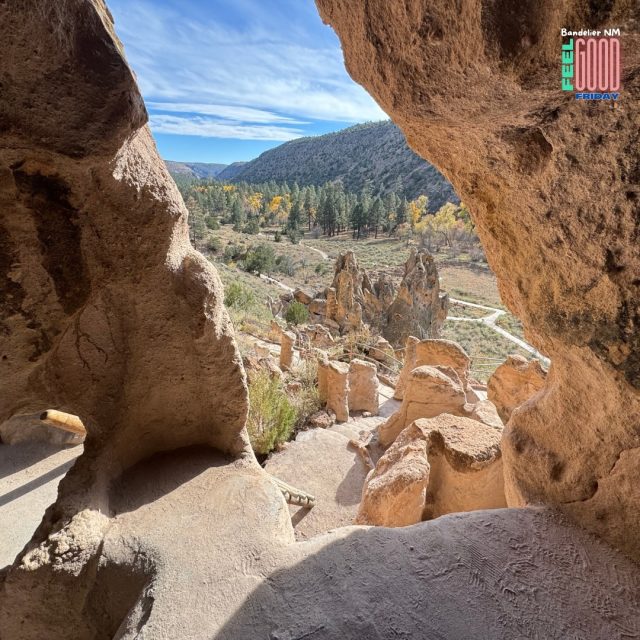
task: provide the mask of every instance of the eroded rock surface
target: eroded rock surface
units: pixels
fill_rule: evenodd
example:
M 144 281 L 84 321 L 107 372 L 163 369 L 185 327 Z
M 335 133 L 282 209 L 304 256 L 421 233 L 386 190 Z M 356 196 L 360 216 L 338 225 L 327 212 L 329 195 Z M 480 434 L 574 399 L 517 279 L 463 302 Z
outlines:
M 640 556 L 640 494 L 636 490 L 624 494 L 615 487 L 630 484 L 640 461 L 640 316 L 637 279 L 640 272 L 637 151 L 640 140 L 640 37 L 640 6 L 621 0 L 605 3 L 585 3 L 580 0 L 529 3 L 472 1 L 457 5 L 446 0 L 409 0 L 405 2 L 316 0 L 322 16 L 339 34 L 349 74 L 367 89 L 404 132 L 411 147 L 443 171 L 471 212 L 505 304 L 523 321 L 528 340 L 553 360 L 545 394 L 514 414 L 505 432 L 503 451 L 510 504 L 545 503 L 559 506 L 571 517 L 636 558 Z M 561 27 L 603 29 L 614 24 L 621 29 L 623 99 L 614 105 L 582 102 L 562 91 L 558 77 Z
M 395 299 L 386 311 L 386 325 L 383 330 L 385 337 L 396 347 L 404 344 L 408 336 L 415 336 L 421 339 L 428 338 L 437 338 L 447 316 L 448 304 L 448 294 L 440 292 L 438 271 L 433 257 L 425 250 L 413 251 L 404 266 L 404 274 Z
M 196 444 L 211 446 L 232 457 L 246 456 L 256 466 L 244 427 L 247 409 L 245 377 L 223 302 L 222 286 L 212 265 L 189 244 L 186 208 L 158 153 L 149 131 L 145 107 L 114 30 L 111 17 L 102 0 L 75 0 L 63 4 L 31 0 L 0 5 L 2 100 L 0 104 L 0 354 L 0 423 L 19 413 L 30 413 L 53 407 L 79 416 L 88 430 L 84 451 L 60 484 L 58 500 L 47 511 L 23 558 L 10 570 L 1 600 L 3 636 L 13 637 L 7 615 L 20 627 L 21 611 L 48 603 L 50 613 L 57 610 L 69 629 L 74 627 L 74 607 L 90 587 L 84 577 L 96 560 L 111 513 L 109 485 L 123 470 L 155 453 Z
M 375 469 L 367 478 L 357 518 L 357 523 L 383 526 L 405 526 L 448 513 L 506 507 L 500 447 L 501 432 L 477 421 L 444 413 L 434 418 L 417 420 L 404 429 L 377 463 Z
M 487 388 L 488 398 L 496 407 L 502 420 L 506 423 L 509 419 L 513 410 L 528 400 L 544 387 L 546 377 L 546 373 L 542 368 L 538 360 L 530 360 L 518 355 L 512 355 L 507 358 L 505 362 L 496 369 L 489 379 Z

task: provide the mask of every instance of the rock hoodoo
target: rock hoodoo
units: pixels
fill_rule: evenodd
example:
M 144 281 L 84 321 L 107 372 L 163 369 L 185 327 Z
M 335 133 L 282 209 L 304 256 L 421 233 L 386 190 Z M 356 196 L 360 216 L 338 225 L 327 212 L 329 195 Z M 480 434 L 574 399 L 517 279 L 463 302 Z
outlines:
M 338 31 L 350 75 L 367 89 L 404 132 L 411 148 L 442 170 L 470 210 L 505 303 L 523 323 L 530 342 L 553 360 L 545 392 L 513 415 L 505 432 L 503 451 L 509 505 L 540 503 L 556 505 L 577 522 L 640 559 L 640 494 L 633 488 L 640 460 L 640 311 L 637 303 L 640 266 L 638 200 L 638 148 L 640 81 L 639 5 L 627 2 L 589 3 L 573 0 L 562 3 L 466 2 L 460 7 L 445 0 L 411 0 L 401 3 L 316 0 L 323 18 Z M 562 91 L 558 78 L 561 27 L 584 24 L 595 30 L 614 25 L 622 30 L 624 100 L 614 105 L 585 103 Z
M 402 345 L 409 335 L 417 335 L 422 338 L 438 336 L 447 314 L 448 304 L 448 295 L 440 291 L 437 268 L 432 256 L 423 250 L 417 252 L 413 250 L 404 267 L 404 275 L 397 292 L 389 275 L 381 274 L 374 284 L 366 270 L 360 268 L 353 251 L 348 251 L 336 259 L 334 280 L 320 297 L 298 290 L 294 294 L 295 299 L 308 306 L 312 319 L 345 332 L 360 330 L 364 323 L 383 333 L 386 339 L 396 346 Z
M 378 462 L 374 470 L 367 478 L 357 519 L 357 523 L 384 526 L 404 526 L 449 513 L 506 507 L 500 449 L 500 431 L 474 420 L 444 413 L 433 418 L 417 420 L 405 428 Z
M 529 360 L 516 354 L 508 357 L 504 363 L 498 367 L 488 380 L 488 398 L 495 405 L 502 420 L 506 423 L 509 419 L 513 410 L 528 400 L 544 387 L 546 375 L 538 360 Z
M 447 294 L 440 292 L 438 272 L 434 259 L 427 251 L 413 251 L 404 266 L 404 275 L 395 299 L 386 311 L 386 325 L 383 330 L 384 336 L 394 345 L 399 346 L 404 344 L 408 336 L 415 336 L 421 339 L 428 338 L 437 338 L 446 318 L 449 304 Z

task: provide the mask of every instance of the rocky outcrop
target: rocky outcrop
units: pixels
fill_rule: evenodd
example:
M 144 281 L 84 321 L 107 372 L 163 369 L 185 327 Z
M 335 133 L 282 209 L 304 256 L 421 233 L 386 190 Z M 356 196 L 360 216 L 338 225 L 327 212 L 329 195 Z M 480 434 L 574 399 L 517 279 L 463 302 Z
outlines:
M 403 346 L 408 336 L 415 336 L 421 339 L 438 337 L 448 311 L 448 294 L 440 292 L 438 271 L 433 257 L 424 250 L 417 251 L 413 250 L 404 267 L 404 274 L 396 298 L 386 312 L 386 324 L 383 330 L 384 336 L 395 346 Z
M 462 383 L 454 370 L 450 367 L 430 366 L 422 366 L 414 368 L 407 383 L 400 409 L 396 412 L 379 428 L 378 435 L 380 443 L 385 447 L 390 446 L 402 431 L 411 423 L 420 418 L 430 418 L 446 413 L 457 415 L 464 415 L 469 412 L 466 406 L 466 397 Z
M 348 363 L 327 359 L 326 354 L 318 359 L 318 387 L 320 401 L 326 404 L 326 408 L 335 415 L 338 422 L 347 422 L 351 411 L 366 411 L 374 415 L 378 413 L 379 395 L 378 397 L 379 382 L 377 376 L 377 370 L 375 365 L 359 359 L 355 359 Z
M 333 412 L 336 416 L 337 421 L 342 422 L 346 422 L 349 418 L 349 364 L 332 360 L 325 363 L 319 362 L 318 368 L 322 371 L 321 375 L 323 380 L 321 387 L 321 391 L 320 398 L 326 402 L 327 409 Z
M 349 364 L 349 392 L 348 399 L 349 411 L 364 411 L 374 415 L 378 414 L 379 400 L 379 383 L 377 375 L 377 369 L 374 364 L 358 359 L 354 359 Z
M 213 447 L 234 459 L 241 456 L 260 474 L 244 427 L 247 409 L 245 376 L 223 301 L 223 289 L 215 269 L 189 243 L 186 208 L 158 153 L 146 123 L 148 115 L 103 0 L 54 3 L 31 0 L 0 5 L 0 76 L 3 82 L 0 115 L 0 338 L 0 423 L 19 413 L 30 413 L 53 407 L 79 416 L 88 430 L 84 452 L 60 484 L 58 498 L 5 579 L 0 608 L 0 628 L 6 637 L 25 637 L 23 621 L 28 618 L 31 637 L 81 636 L 88 625 L 77 602 L 86 597 L 92 581 L 77 576 L 95 573 L 112 509 L 108 488 L 124 470 L 158 452 L 198 445 Z
M 460 7 L 445 0 L 409 0 L 404 3 L 316 0 L 323 18 L 338 31 L 349 74 L 367 89 L 403 131 L 413 149 L 444 172 L 471 213 L 505 304 L 523 323 L 528 340 L 552 359 L 545 392 L 513 414 L 505 432 L 503 451 L 510 504 L 544 503 L 558 506 L 574 520 L 640 559 L 640 495 L 622 488 L 632 486 L 640 460 L 640 348 L 637 275 L 640 271 L 637 155 L 639 123 L 635 105 L 640 97 L 638 5 L 618 0 L 604 4 L 569 0 L 563 3 L 469 2 Z M 601 108 L 598 103 L 585 104 L 560 89 L 557 72 L 560 46 L 559 29 L 578 24 L 597 30 L 614 24 L 622 30 L 621 47 L 624 53 L 621 83 L 628 108 Z
M 512 355 L 507 358 L 505 362 L 496 369 L 489 379 L 487 392 L 489 400 L 495 405 L 502 420 L 507 423 L 513 410 L 526 402 L 544 387 L 546 378 L 546 373 L 542 368 L 538 360 L 529 360 L 519 355 Z
M 384 333 L 385 337 L 395 346 L 402 345 L 409 335 L 417 335 L 421 337 L 437 337 L 447 313 L 448 296 L 440 292 L 437 268 L 433 259 L 426 251 L 412 252 L 405 265 L 404 275 L 397 295 L 391 277 L 382 273 L 374 284 L 366 270 L 360 268 L 353 250 L 337 257 L 333 282 L 324 294 L 325 298 L 308 302 L 310 311 L 320 317 L 324 311 L 324 321 L 336 326 L 343 332 L 356 331 L 365 323 Z
M 443 414 L 435 418 L 417 420 L 404 429 L 378 462 L 374 470 L 367 478 L 357 519 L 357 523 L 383 526 L 404 526 L 448 513 L 506 507 L 500 449 L 500 431 L 474 420 Z

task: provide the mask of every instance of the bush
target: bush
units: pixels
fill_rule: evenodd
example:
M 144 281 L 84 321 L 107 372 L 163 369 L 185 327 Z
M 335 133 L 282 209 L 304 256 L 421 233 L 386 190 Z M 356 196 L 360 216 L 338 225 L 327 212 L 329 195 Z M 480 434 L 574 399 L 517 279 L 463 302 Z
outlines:
M 224 303 L 227 307 L 243 311 L 247 311 L 255 305 L 256 299 L 253 291 L 244 285 L 238 282 L 232 282 L 226 290 L 225 295 Z
M 276 230 L 274 234 L 274 242 L 278 243 L 281 242 L 282 238 L 282 235 L 280 231 L 278 230 Z
M 245 234 L 257 235 L 260 231 L 260 227 L 257 219 L 253 218 L 245 225 L 243 230 Z
M 215 253 L 219 253 L 222 248 L 222 243 L 219 237 L 212 237 L 207 240 L 206 247 L 210 252 Z
M 282 255 L 276 259 L 276 265 L 279 272 L 289 276 L 294 276 L 296 271 L 294 262 L 290 256 Z
M 223 256 L 224 261 L 228 263 L 231 262 L 236 261 L 241 258 L 244 252 L 244 248 L 242 246 L 233 244 L 228 244 L 225 248 Z
M 287 236 L 292 244 L 297 244 L 300 242 L 302 235 L 298 230 L 293 229 L 289 229 L 287 232 Z
M 271 378 L 267 372 L 257 372 L 251 379 L 249 383 L 249 411 L 247 423 L 247 428 L 253 449 L 258 454 L 267 454 L 279 444 L 285 441 L 290 437 L 297 419 L 297 411 L 285 393 L 279 380 Z
M 276 259 L 274 249 L 269 245 L 262 244 L 249 250 L 246 255 L 244 261 L 244 269 L 249 272 L 260 273 L 268 273 L 274 270 Z
M 206 226 L 211 230 L 218 230 L 220 227 L 220 225 L 217 217 L 211 216 L 207 216 L 205 220 Z
M 309 311 L 305 305 L 297 301 L 293 301 L 286 310 L 285 315 L 285 319 L 289 324 L 299 325 L 307 322 L 309 317 Z

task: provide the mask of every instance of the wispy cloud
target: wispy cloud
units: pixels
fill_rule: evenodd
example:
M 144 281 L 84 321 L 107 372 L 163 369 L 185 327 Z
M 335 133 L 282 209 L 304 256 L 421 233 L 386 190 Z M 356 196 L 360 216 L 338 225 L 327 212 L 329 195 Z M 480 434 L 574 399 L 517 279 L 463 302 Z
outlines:
M 152 115 L 151 126 L 157 132 L 216 137 L 263 140 L 288 140 L 305 134 L 307 125 L 320 121 L 352 123 L 385 118 L 385 114 L 365 91 L 351 80 L 345 71 L 337 39 L 330 29 L 321 25 L 311 0 L 236 0 L 232 3 L 221 0 L 167 0 L 163 5 L 145 0 L 111 0 L 117 30 L 126 45 L 127 52 Z
M 303 120 L 299 120 L 264 110 L 247 107 L 232 105 L 208 104 L 178 103 L 147 101 L 147 107 L 152 110 L 162 112 L 200 114 L 215 116 L 237 122 L 260 123 L 269 123 L 308 124 Z
M 257 140 L 288 141 L 304 135 L 303 131 L 297 129 L 274 126 L 254 125 L 228 122 L 200 116 L 185 117 L 156 114 L 151 114 L 150 121 L 152 129 L 159 133 L 245 140 Z

